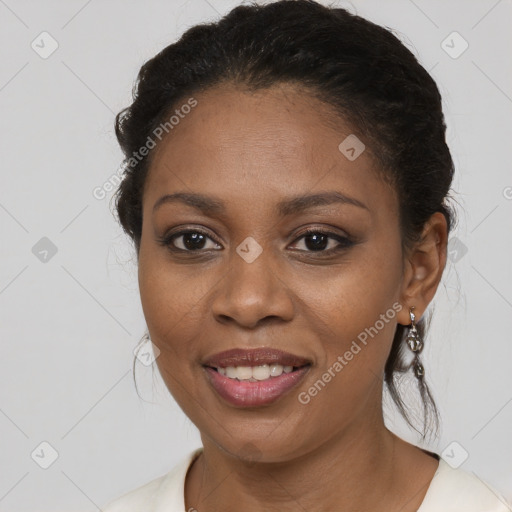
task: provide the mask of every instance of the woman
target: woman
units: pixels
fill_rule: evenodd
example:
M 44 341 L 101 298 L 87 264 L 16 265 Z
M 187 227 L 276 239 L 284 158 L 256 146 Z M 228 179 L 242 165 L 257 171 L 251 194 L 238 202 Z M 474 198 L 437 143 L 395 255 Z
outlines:
M 477 478 L 451 466 L 436 454 L 406 442 L 385 427 L 381 401 L 384 382 L 407 421 L 412 421 L 395 385 L 398 375 L 411 371 L 424 404 L 423 437 L 430 433 L 429 420 L 438 418 L 420 358 L 424 340 L 425 312 L 438 287 L 445 267 L 447 239 L 455 218 L 448 201 L 454 166 L 445 139 L 445 126 L 438 87 L 408 49 L 388 31 L 342 9 L 328 8 L 309 0 L 282 0 L 263 6 L 240 6 L 216 23 L 196 26 L 141 67 L 133 104 L 116 117 L 116 134 L 126 156 L 124 177 L 117 194 L 118 219 L 136 245 L 141 300 L 151 342 L 160 350 L 156 362 L 170 393 L 201 433 L 202 445 L 167 474 L 111 502 L 105 511 L 330 511 L 363 510 L 367 512 L 509 511 L 504 499 Z

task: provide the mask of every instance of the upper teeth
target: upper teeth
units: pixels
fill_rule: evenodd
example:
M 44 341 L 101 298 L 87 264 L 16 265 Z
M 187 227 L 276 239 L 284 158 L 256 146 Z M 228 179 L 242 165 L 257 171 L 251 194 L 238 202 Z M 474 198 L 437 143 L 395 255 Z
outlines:
M 263 365 L 253 367 L 247 366 L 229 367 L 223 368 L 218 366 L 217 370 L 220 374 L 233 379 L 254 381 L 265 380 L 271 377 L 277 377 L 283 373 L 289 373 L 293 371 L 293 366 L 285 366 L 278 364 Z

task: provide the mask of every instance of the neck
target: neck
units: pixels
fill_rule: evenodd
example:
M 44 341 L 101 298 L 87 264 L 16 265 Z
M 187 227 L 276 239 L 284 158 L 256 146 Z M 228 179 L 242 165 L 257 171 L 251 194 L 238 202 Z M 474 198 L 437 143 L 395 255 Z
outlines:
M 377 418 L 348 426 L 344 431 L 301 456 L 280 463 L 248 462 L 222 451 L 210 440 L 203 438 L 204 450 L 189 471 L 185 493 L 187 510 L 192 508 L 202 512 L 243 510 L 248 512 L 265 510 L 270 512 L 300 510 L 385 510 L 384 502 L 387 496 L 392 498 L 395 481 L 395 446 L 397 437 L 384 426 L 381 409 Z

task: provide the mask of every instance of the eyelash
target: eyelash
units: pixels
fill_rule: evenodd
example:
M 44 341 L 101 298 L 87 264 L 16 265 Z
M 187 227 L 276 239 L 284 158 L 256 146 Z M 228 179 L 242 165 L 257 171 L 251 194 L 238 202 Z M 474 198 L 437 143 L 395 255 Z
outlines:
M 326 236 L 339 242 L 339 246 L 326 250 L 314 251 L 302 250 L 298 250 L 298 252 L 312 253 L 312 254 L 317 253 L 324 255 L 330 255 L 347 249 L 354 245 L 354 241 L 348 237 L 342 236 L 336 233 L 319 228 L 308 228 L 297 237 L 294 242 L 296 242 L 309 235 L 314 234 L 318 234 Z M 200 253 L 205 251 L 204 249 L 188 250 L 178 248 L 173 245 L 173 241 L 181 236 L 188 234 L 193 234 L 197 233 L 205 236 L 218 244 L 208 233 L 200 229 L 195 228 L 180 231 L 170 235 L 166 235 L 156 240 L 160 245 L 165 247 L 175 253 Z

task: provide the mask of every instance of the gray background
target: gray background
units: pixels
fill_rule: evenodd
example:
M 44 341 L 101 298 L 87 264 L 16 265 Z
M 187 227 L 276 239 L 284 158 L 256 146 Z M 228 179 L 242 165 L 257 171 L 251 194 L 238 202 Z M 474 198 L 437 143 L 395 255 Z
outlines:
M 2 180 L 0 191 L 1 254 L 0 277 L 1 350 L 0 367 L 0 511 L 97 510 L 109 500 L 170 470 L 181 457 L 200 444 L 198 433 L 167 392 L 156 369 L 138 362 L 136 372 L 141 398 L 137 395 L 131 373 L 133 352 L 146 328 L 139 300 L 133 250 L 109 210 L 111 191 L 103 201 L 93 197 L 93 189 L 104 184 L 116 171 L 122 159 L 113 132 L 113 115 L 130 102 L 131 86 L 141 65 L 194 23 L 216 19 L 239 2 L 218 0 L 160 1 L 0 1 L 0 84 Z M 338 4 L 396 31 L 435 78 L 443 95 L 448 127 L 448 140 L 457 168 L 454 197 L 461 206 L 459 225 L 450 242 L 450 260 L 434 303 L 435 319 L 423 358 L 443 422 L 442 438 L 428 448 L 465 461 L 460 467 L 484 479 L 512 500 L 512 378 L 510 370 L 512 301 L 511 250 L 512 178 L 509 161 L 512 96 L 510 54 L 512 1 L 357 0 Z M 419 442 L 391 408 L 385 407 L 389 426 L 405 438 Z M 46 30 L 59 45 L 52 55 L 42 58 L 51 48 L 50 36 L 39 36 Z M 40 444 L 47 441 L 59 456 L 46 470 L 40 466 L 51 462 L 52 448 Z M 470 47 L 456 58 L 466 40 Z

